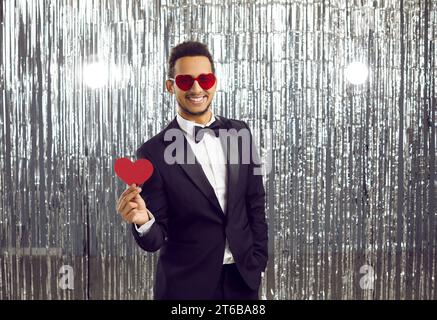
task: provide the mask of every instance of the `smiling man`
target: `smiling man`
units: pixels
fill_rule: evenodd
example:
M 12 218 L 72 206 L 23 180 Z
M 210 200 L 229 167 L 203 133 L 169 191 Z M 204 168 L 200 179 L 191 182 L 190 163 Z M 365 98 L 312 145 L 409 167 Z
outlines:
M 168 92 L 175 95 L 177 102 L 177 115 L 163 130 L 143 144 L 137 151 L 137 159 L 145 158 L 152 162 L 154 169 L 152 176 L 139 188 L 133 184 L 123 192 L 117 202 L 117 210 L 126 222 L 132 223 L 133 236 L 140 247 L 149 252 L 160 250 L 157 265 L 154 290 L 154 299 L 259 299 L 258 292 L 262 273 L 266 267 L 268 257 L 267 244 L 268 240 L 265 213 L 265 192 L 261 175 L 257 175 L 255 170 L 260 164 L 247 124 L 242 121 L 226 118 L 213 113 L 212 104 L 217 84 L 213 59 L 207 47 L 199 42 L 189 41 L 180 44 L 172 49 L 169 60 L 168 78 L 165 83 Z M 165 138 L 171 130 L 179 130 L 183 138 L 184 156 L 191 156 L 196 160 L 191 164 L 184 160 L 170 163 L 165 155 L 172 143 Z M 229 148 L 228 138 L 240 139 L 236 132 L 248 132 L 249 140 L 238 140 L 235 149 Z M 246 146 L 251 151 L 248 160 L 244 162 Z M 235 163 L 231 158 L 240 160 Z M 228 131 L 230 135 L 221 135 Z

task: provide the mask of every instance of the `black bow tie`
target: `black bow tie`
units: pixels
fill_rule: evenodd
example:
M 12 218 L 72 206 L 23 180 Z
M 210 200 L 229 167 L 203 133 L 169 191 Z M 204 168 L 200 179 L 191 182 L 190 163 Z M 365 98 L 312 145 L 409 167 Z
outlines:
M 219 135 L 219 129 L 223 128 L 222 127 L 220 122 L 216 120 L 211 124 L 211 125 L 203 127 L 198 126 L 194 126 L 195 142 L 197 143 L 201 141 L 205 132 L 207 132 L 208 129 L 213 131 L 216 137 L 220 136 Z

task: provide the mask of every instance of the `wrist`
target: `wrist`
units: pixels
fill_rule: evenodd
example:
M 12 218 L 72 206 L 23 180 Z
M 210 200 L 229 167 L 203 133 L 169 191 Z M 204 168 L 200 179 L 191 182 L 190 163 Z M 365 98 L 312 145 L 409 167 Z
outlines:
M 139 229 L 142 225 L 143 225 L 151 220 L 151 218 L 149 214 L 147 208 L 146 210 L 146 214 L 135 222 L 135 223 Z

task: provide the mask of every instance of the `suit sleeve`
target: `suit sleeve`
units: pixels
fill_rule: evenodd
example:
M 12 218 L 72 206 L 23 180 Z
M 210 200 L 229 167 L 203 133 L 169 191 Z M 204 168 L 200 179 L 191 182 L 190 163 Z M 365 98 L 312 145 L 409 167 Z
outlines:
M 158 168 L 151 157 L 141 148 L 137 150 L 136 155 L 137 159 L 146 159 L 152 162 L 154 168 L 152 176 L 141 186 L 142 190 L 140 194 L 146 204 L 146 206 L 151 213 L 152 211 L 155 220 L 148 231 L 144 234 L 140 234 L 135 227 L 135 224 L 132 224 L 132 232 L 136 242 L 144 250 L 150 252 L 154 252 L 160 249 L 161 247 L 167 239 L 167 210 L 168 206 L 162 178 Z
M 261 164 L 259 156 L 254 143 L 252 134 L 250 134 L 251 152 L 248 176 L 248 181 L 246 189 L 246 206 L 248 214 L 249 222 L 252 231 L 254 243 L 254 256 L 259 261 L 261 269 L 265 271 L 268 259 L 268 229 L 265 214 L 265 191 L 263 183 L 263 176 L 256 171 L 260 171 Z M 249 126 L 245 123 L 245 125 L 250 132 Z

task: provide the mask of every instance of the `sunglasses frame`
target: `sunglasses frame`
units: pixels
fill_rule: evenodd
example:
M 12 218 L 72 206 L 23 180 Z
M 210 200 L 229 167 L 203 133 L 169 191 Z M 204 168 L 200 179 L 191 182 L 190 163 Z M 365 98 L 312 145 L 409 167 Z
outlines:
M 216 83 L 217 82 L 217 78 L 216 78 L 215 74 L 210 72 L 211 73 L 204 73 L 200 74 L 195 78 L 190 75 L 182 74 L 184 75 L 177 75 L 175 78 L 171 78 L 167 79 L 170 80 L 174 82 L 178 87 L 180 89 L 184 91 L 188 91 L 193 86 L 195 81 L 197 81 L 200 87 L 204 90 L 208 90 L 212 88 Z M 176 78 L 179 76 L 190 76 L 193 80 L 193 82 L 191 86 L 186 90 L 183 89 L 178 86 L 176 82 Z M 210 75 L 210 74 L 214 76 L 214 83 L 211 87 L 207 89 L 203 88 L 201 84 L 200 84 L 198 80 L 201 76 Z

